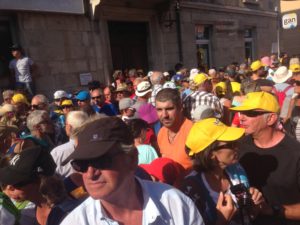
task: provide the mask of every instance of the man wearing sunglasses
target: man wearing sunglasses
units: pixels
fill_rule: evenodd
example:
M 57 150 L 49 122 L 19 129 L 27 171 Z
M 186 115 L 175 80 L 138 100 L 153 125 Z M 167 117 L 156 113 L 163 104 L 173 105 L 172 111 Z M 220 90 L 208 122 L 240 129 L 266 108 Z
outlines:
M 257 217 L 253 224 L 270 224 L 274 225 L 281 224 L 300 224 L 300 181 L 299 177 L 300 165 L 300 143 L 281 131 L 277 128 L 279 117 L 279 104 L 275 96 L 266 92 L 254 92 L 248 94 L 241 106 L 230 108 L 241 113 L 240 119 L 247 135 L 241 142 L 240 155 L 240 162 L 246 171 L 251 186 L 255 187 L 262 192 L 267 203 L 262 209 L 262 214 Z
M 75 170 L 82 174 L 84 185 L 90 197 L 68 215 L 60 225 L 68 225 L 79 224 L 83 225 L 122 224 L 130 225 L 151 224 L 176 224 L 180 225 L 197 224 L 203 224 L 202 218 L 192 201 L 187 197 L 177 190 L 163 184 L 141 180 L 133 175 L 137 167 L 138 157 L 131 132 L 124 122 L 120 118 L 114 117 L 106 117 L 86 123 L 80 130 L 77 137 L 77 145 L 74 151 L 66 161 L 71 160 L 71 164 Z
M 116 107 L 111 103 L 107 103 L 106 104 L 104 95 L 102 89 L 98 88 L 91 91 L 91 104 L 93 108 L 96 113 L 103 113 L 107 115 L 108 116 L 114 116 L 118 114 L 117 111 Z

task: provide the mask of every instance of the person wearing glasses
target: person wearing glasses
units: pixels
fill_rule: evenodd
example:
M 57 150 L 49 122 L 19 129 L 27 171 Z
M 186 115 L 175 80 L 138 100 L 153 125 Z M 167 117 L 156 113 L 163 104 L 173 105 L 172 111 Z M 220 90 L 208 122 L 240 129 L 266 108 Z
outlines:
M 204 225 L 202 218 L 191 199 L 176 189 L 164 184 L 138 179 L 134 174 L 137 167 L 138 159 L 138 155 L 131 132 L 125 123 L 119 117 L 106 117 L 86 123 L 80 130 L 77 137 L 77 145 L 74 151 L 65 162 L 71 161 L 72 167 L 82 174 L 82 178 L 86 189 L 90 196 L 81 204 L 75 209 L 62 221 L 61 225 L 71 225 L 75 224 L 86 225 L 131 224 L 129 225 L 152 224 L 187 225 L 191 224 Z
M 90 101 L 91 97 L 89 92 L 87 91 L 83 90 L 79 92 L 78 92 L 76 96 L 75 97 L 75 98 L 80 109 L 82 109 L 88 105 L 90 105 Z
M 91 91 L 91 104 L 96 113 L 103 113 L 107 115 L 108 116 L 114 116 L 118 115 L 117 110 L 114 104 L 105 102 L 105 99 L 104 94 L 102 89 L 98 88 Z
M 262 208 L 261 213 L 252 224 L 285 224 L 289 225 L 294 224 L 300 224 L 300 181 L 299 177 L 300 165 L 300 143 L 288 135 L 277 128 L 279 117 L 279 113 L 280 109 L 279 104 L 275 96 L 266 92 L 254 92 L 248 94 L 241 105 L 230 109 L 239 112 L 241 123 L 245 129 L 246 136 L 240 141 L 241 145 L 240 150 L 240 159 L 239 161 L 244 168 L 249 178 L 250 185 L 261 190 L 263 195 L 266 200 L 267 204 Z
M 243 128 L 228 127 L 216 118 L 208 118 L 194 123 L 189 133 L 186 142 L 186 149 L 193 161 L 193 170 L 184 180 L 180 189 L 192 199 L 203 217 L 206 225 L 217 224 L 249 224 L 249 222 L 255 214 L 259 205 L 264 201 L 261 194 L 256 188 L 250 188 L 247 177 L 244 170 L 238 163 L 237 140 L 243 136 L 245 131 Z M 249 195 L 247 200 L 251 206 L 249 209 L 244 206 L 240 205 L 240 196 L 234 191 L 237 187 L 241 187 Z M 239 214 L 236 210 L 239 209 Z

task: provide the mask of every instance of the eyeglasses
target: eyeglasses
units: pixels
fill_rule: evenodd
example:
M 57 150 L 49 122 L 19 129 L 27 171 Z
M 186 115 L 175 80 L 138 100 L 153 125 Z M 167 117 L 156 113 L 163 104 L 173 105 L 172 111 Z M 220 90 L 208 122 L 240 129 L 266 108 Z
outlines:
M 255 117 L 269 113 L 270 112 L 260 111 L 244 111 L 239 113 L 248 117 Z
M 212 150 L 214 150 L 214 151 L 222 149 L 236 149 L 238 146 L 239 145 L 235 142 L 228 142 L 228 143 L 218 146 Z
M 101 95 L 99 96 L 92 97 L 93 101 L 95 99 L 101 99 L 103 97 Z
M 44 104 L 36 104 L 38 105 L 32 104 L 31 107 L 31 109 L 41 109 L 42 108 Z
M 96 169 L 102 170 L 107 169 L 111 169 L 113 165 L 113 158 L 117 155 L 121 153 L 119 152 L 113 155 L 105 155 L 97 158 L 86 160 L 73 160 L 71 163 L 72 166 L 74 170 L 78 172 L 85 173 L 88 169 L 89 165 L 90 166 Z

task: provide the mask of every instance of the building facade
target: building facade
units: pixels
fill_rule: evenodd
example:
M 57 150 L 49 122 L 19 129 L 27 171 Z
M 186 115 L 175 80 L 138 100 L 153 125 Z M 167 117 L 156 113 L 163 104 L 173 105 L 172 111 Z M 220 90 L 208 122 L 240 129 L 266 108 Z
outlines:
M 40 6 L 33 0 L 25 3 L 20 0 L 11 1 L 7 0 L 0 0 L 0 50 L 2 65 L 6 65 L 11 58 L 9 48 L 12 43 L 20 43 L 26 52 L 35 62 L 37 66 L 34 79 L 37 87 L 37 91 L 49 95 L 55 90 L 62 89 L 73 91 L 84 87 L 80 77 L 96 79 L 106 83 L 110 82 L 113 69 L 140 68 L 146 71 L 155 69 L 164 71 L 173 69 L 176 62 L 181 62 L 188 68 L 201 67 L 206 68 L 223 66 L 232 62 L 240 62 L 257 58 L 270 53 L 276 40 L 277 14 L 274 9 L 277 5 L 277 1 L 271 0 L 192 0 L 186 1 L 160 0 L 65 0 L 69 3 L 65 5 L 61 1 L 53 0 L 39 1 Z M 0 73 L 0 88 L 8 85 L 7 70 L 2 66 Z

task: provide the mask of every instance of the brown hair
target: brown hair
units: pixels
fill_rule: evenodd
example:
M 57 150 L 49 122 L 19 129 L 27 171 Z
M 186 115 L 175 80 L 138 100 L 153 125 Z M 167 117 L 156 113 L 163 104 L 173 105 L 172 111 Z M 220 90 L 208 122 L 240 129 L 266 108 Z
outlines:
M 177 106 L 181 106 L 181 99 L 179 91 L 177 89 L 165 88 L 158 92 L 156 96 L 155 101 L 162 102 L 170 101 Z

